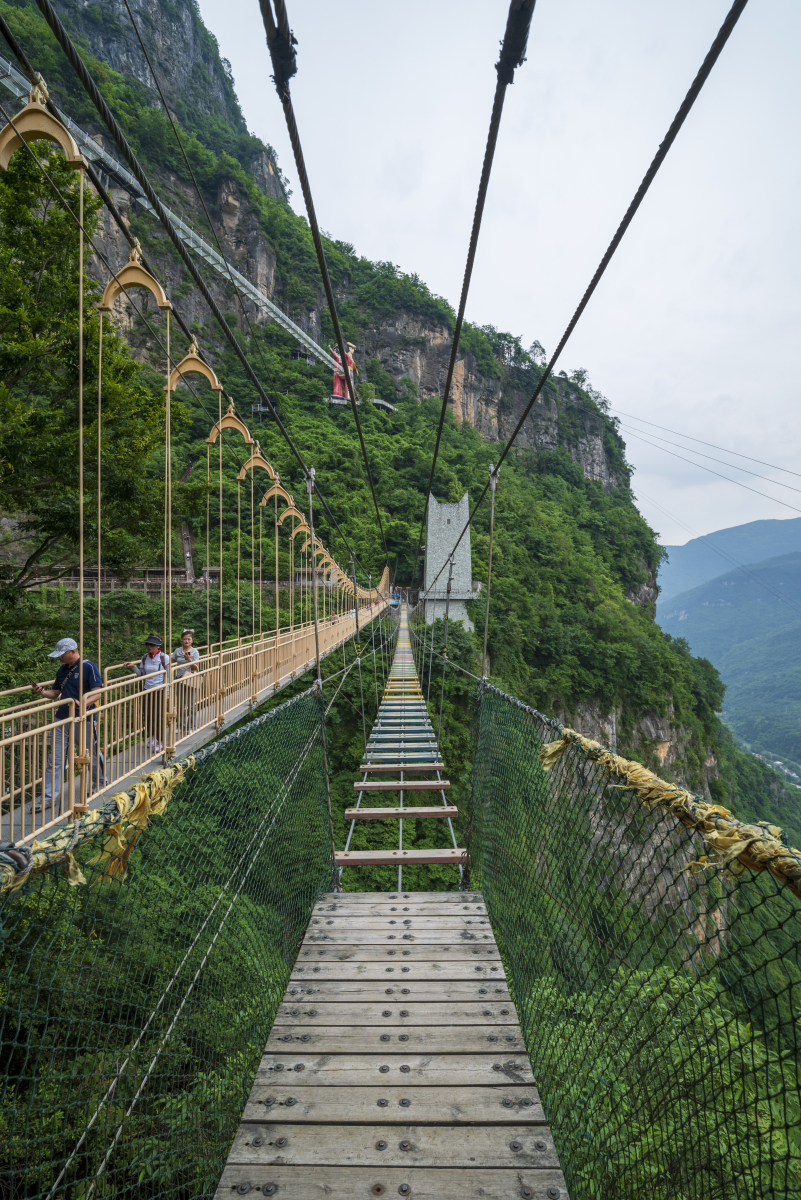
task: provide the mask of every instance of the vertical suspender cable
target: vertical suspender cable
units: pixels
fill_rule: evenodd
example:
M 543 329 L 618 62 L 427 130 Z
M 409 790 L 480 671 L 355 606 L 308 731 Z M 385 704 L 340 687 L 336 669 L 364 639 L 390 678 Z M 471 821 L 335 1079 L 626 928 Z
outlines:
M 171 370 L 170 347 L 170 310 L 166 308 L 166 498 L 167 541 L 166 545 L 167 559 L 167 655 L 169 660 L 172 652 L 173 635 L 172 630 L 172 464 L 171 441 L 171 389 L 170 380 Z M 171 668 L 166 673 L 166 693 L 163 708 L 165 724 L 162 742 L 168 753 L 173 753 L 175 748 L 174 689 L 170 687 L 171 679 Z
M 492 463 L 489 463 L 489 471 L 491 494 L 490 537 L 489 544 L 487 590 L 482 660 L 482 678 L 489 674 L 487 666 L 487 648 L 492 562 L 494 531 L 495 499 L 496 494 L 497 476 Z
M 97 604 L 97 666 L 102 676 L 101 598 L 102 533 L 101 516 L 102 447 L 102 359 L 103 337 L 103 321 L 104 315 L 102 310 L 99 314 L 98 343 L 98 382 L 97 405 L 97 573 L 98 581 Z
M 79 747 L 80 765 L 80 803 L 77 811 L 86 811 L 87 789 L 87 775 L 85 759 L 85 737 L 83 713 L 84 652 L 85 549 L 84 544 L 84 421 L 83 404 L 84 370 L 83 358 L 84 350 L 84 279 L 84 173 L 82 168 L 79 172 L 79 243 L 78 266 L 78 456 L 79 564 L 79 631 L 78 730 L 78 737 L 72 736 L 73 748 Z M 74 807 L 74 795 L 69 798 Z
M 330 790 L 330 781 L 325 720 L 325 705 L 323 701 L 323 686 L 321 674 L 321 666 L 319 640 L 318 613 L 317 574 L 315 569 L 313 588 L 314 622 L 316 669 L 315 692 L 320 700 L 320 714 L 324 775 L 331 847 L 332 863 L 332 870 L 336 879 L 335 847 Z M 311 466 L 305 473 L 309 512 L 310 538 L 314 549 L 314 529 L 313 500 L 315 471 Z
M 449 609 L 454 561 L 454 556 L 452 553 L 449 562 L 449 570 L 446 594 L 446 601 L 444 623 L 444 641 L 442 655 L 442 680 L 439 718 L 438 737 L 441 743 L 445 679 L 447 660 L 447 646 L 449 623 Z
M 210 656 L 212 640 L 210 622 L 210 580 L 211 576 L 210 559 L 210 446 L 207 441 L 207 488 L 206 511 L 206 634 L 207 652 Z
M 367 748 L 366 725 L 364 713 L 364 703 L 362 682 L 361 661 L 361 651 L 359 625 L 359 600 L 355 569 L 355 560 L 353 554 L 351 554 L 351 567 L 354 592 L 354 597 L 356 628 L 355 638 L 356 642 L 357 663 L 359 671 L 361 710 L 363 729 L 363 736 L 365 755 L 367 752 Z
M 257 696 L 256 681 L 255 632 L 255 541 L 254 498 L 254 484 L 255 466 L 250 471 L 251 492 L 250 503 L 251 576 L 251 697 L 254 704 Z
M 279 610 L 279 557 L 277 499 L 277 493 L 274 499 L 275 516 L 274 520 L 275 584 L 274 598 L 275 604 L 275 643 L 274 666 L 274 688 L 278 685 L 280 669 L 278 653 L 279 649 L 279 633 L 280 629 Z
M 241 558 L 241 484 L 237 479 L 237 574 L 236 579 L 237 601 L 237 645 L 239 648 L 240 642 L 240 580 Z
M 218 391 L 218 410 L 219 414 L 218 433 L 218 470 L 219 474 L 218 485 L 218 587 L 219 619 L 218 626 L 219 650 L 217 712 L 216 724 L 219 729 L 224 722 L 224 670 L 223 647 L 223 440 L 222 417 L 222 393 Z

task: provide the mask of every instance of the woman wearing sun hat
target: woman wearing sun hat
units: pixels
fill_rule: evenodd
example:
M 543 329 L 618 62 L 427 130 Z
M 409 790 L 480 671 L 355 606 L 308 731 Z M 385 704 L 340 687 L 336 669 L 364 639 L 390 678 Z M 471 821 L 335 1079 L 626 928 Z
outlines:
M 122 665 L 134 670 L 136 674 L 144 678 L 143 693 L 143 711 L 146 743 L 152 754 L 162 753 L 164 737 L 164 697 L 169 694 L 169 685 L 165 681 L 165 672 L 169 670 L 169 659 L 162 649 L 162 638 L 158 635 L 152 634 L 143 642 L 147 649 L 138 662 L 131 661 Z

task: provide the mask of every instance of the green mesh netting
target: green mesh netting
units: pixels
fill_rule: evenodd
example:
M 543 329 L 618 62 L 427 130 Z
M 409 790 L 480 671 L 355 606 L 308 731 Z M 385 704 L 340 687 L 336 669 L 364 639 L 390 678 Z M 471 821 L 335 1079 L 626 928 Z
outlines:
M 202 751 L 161 817 L 155 816 L 132 850 L 126 876 L 105 877 L 106 864 L 91 861 L 108 841 L 103 831 L 75 851 L 88 886 L 70 886 L 63 868 L 54 866 L 1 899 L 0 993 L 2 1000 L 0 1135 L 0 1194 L 8 1198 L 162 1196 L 200 1197 L 213 1194 L 315 898 L 334 882 L 321 746 L 321 701 L 310 690 Z
M 558 725 L 486 684 L 478 692 L 478 737 L 471 814 L 471 886 L 483 891 L 514 994 L 536 1078 L 572 1200 L 755 1200 L 762 1197 L 797 1197 L 801 1192 L 801 1089 L 799 1085 L 799 1018 L 801 1014 L 801 900 L 766 871 L 735 876 L 716 870 L 687 867 L 708 851 L 701 836 L 664 812 L 652 812 L 574 744 L 547 774 L 537 760 L 541 746 L 558 738 Z

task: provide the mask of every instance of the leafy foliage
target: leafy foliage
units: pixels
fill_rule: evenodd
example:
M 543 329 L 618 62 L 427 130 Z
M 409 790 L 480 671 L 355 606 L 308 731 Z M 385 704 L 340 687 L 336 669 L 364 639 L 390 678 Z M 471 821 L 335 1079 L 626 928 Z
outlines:
M 19 150 L 0 179 L 0 369 L 5 383 L 0 391 L 0 494 L 5 512 L 16 518 L 26 555 L 3 571 L 3 598 L 13 604 L 30 582 L 33 565 L 47 565 L 51 579 L 76 562 L 78 542 L 78 234 L 73 220 L 31 155 Z M 107 322 L 104 339 L 103 432 L 103 535 L 105 559 L 111 568 L 124 573 L 139 561 L 149 541 L 160 536 L 164 497 L 153 470 L 147 470 L 164 434 L 164 397 L 148 387 L 124 340 Z M 84 280 L 84 480 L 87 528 L 97 527 L 97 421 L 98 287 Z M 78 182 L 59 154 L 42 152 L 39 161 L 74 213 L 78 212 Z M 88 195 L 85 216 L 89 233 L 96 228 L 99 201 Z M 174 417 L 179 429 L 183 412 L 179 403 Z

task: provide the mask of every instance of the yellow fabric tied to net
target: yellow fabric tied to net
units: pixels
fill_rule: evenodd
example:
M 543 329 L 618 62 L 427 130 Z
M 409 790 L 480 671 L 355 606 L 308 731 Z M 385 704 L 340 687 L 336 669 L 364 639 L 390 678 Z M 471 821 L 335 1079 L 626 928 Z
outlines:
M 152 817 L 163 815 L 168 806 L 175 788 L 195 764 L 194 755 L 181 762 L 153 772 L 136 784 L 130 793 L 117 793 L 111 801 L 118 813 L 118 820 L 107 827 L 108 836 L 101 851 L 90 860 L 90 864 L 107 863 L 98 880 L 124 876 L 133 848 Z M 74 856 L 74 850 L 94 837 L 107 819 L 109 804 L 101 808 L 88 813 L 77 822 L 67 825 L 45 840 L 35 840 L 30 847 L 32 854 L 30 868 L 24 872 L 17 872 L 11 867 L 0 865 L 0 894 L 13 891 L 25 884 L 33 874 L 62 863 L 69 886 L 85 886 L 86 880 Z
M 696 828 L 715 853 L 715 857 L 704 856 L 690 866 L 723 868 L 738 876 L 747 868 L 757 871 L 767 869 L 801 897 L 801 851 L 788 847 L 781 841 L 782 829 L 769 823 L 743 824 L 722 806 L 709 803 L 688 790 L 667 782 L 641 764 L 613 753 L 599 743 L 565 727 L 559 740 L 545 744 L 538 757 L 544 770 L 551 771 L 571 745 L 576 745 L 608 773 L 626 781 L 615 786 L 631 789 L 642 804 L 651 809 L 660 807 L 670 812 L 686 826 Z

